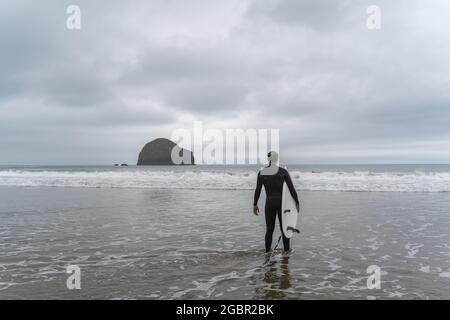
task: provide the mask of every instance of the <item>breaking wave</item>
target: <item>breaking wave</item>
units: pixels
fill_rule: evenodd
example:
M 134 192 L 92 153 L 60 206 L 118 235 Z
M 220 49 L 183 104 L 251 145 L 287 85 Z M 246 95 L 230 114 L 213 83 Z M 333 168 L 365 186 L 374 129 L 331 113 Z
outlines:
M 23 186 L 32 187 L 36 186 L 55 187 L 117 188 L 143 188 L 202 189 L 254 189 L 256 180 L 256 172 L 241 170 L 212 171 L 208 170 L 190 170 L 185 171 L 171 170 L 100 171 L 50 171 L 4 170 L 0 172 L 0 186 Z M 420 171 L 408 172 L 378 172 L 364 171 L 342 172 L 317 172 L 291 171 L 291 177 L 297 190 L 326 191 L 361 191 L 384 192 L 450 192 L 450 172 L 424 172 Z

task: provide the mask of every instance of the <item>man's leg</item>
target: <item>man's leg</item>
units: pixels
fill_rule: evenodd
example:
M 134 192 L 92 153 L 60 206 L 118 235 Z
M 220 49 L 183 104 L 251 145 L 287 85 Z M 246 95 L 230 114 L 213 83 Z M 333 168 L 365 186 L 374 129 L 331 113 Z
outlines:
M 269 200 L 270 199 L 266 199 L 265 214 L 266 225 L 265 244 L 265 252 L 269 252 L 271 249 L 273 234 L 275 226 L 276 218 L 276 208 L 274 208 L 270 205 Z
M 285 236 L 283 231 L 282 222 L 281 206 L 278 211 L 277 209 L 277 212 L 280 228 L 282 235 L 284 249 L 285 251 L 289 251 L 290 249 L 290 239 L 286 237 Z

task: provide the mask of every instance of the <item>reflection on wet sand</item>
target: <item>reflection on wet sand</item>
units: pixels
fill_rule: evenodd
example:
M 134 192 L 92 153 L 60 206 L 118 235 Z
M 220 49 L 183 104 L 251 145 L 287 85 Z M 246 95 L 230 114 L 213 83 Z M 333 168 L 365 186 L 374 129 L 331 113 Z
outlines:
M 256 285 L 255 292 L 255 299 L 284 299 L 288 298 L 287 294 L 291 286 L 291 277 L 289 268 L 289 264 L 290 254 L 282 254 L 279 259 L 273 257 L 273 255 L 271 260 L 270 257 L 265 257 L 266 260 L 263 265 L 265 270 L 264 270 L 262 279 L 263 283 L 262 287 Z

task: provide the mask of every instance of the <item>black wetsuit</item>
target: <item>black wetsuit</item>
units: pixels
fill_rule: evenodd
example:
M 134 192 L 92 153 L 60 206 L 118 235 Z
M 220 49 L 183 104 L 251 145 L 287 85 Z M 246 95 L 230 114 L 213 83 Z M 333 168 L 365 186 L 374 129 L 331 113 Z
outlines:
M 297 204 L 299 203 L 298 197 L 287 169 L 279 168 L 276 174 L 261 174 L 261 171 L 268 169 L 267 167 L 261 170 L 258 174 L 257 181 L 257 185 L 254 197 L 254 206 L 256 206 L 261 192 L 262 186 L 264 185 L 267 197 L 266 196 L 265 211 L 266 226 L 265 245 L 266 252 L 271 251 L 272 240 L 277 214 L 283 239 L 284 250 L 288 251 L 290 248 L 290 239 L 286 238 L 282 229 L 282 222 L 281 207 L 283 183 L 286 182 L 292 196 Z

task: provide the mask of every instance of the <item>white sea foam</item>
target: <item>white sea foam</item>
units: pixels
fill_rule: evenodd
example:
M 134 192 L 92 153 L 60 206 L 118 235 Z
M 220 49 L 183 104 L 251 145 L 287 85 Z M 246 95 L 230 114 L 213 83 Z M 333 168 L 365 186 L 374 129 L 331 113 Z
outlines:
M 168 170 L 102 171 L 50 171 L 4 170 L 0 172 L 0 186 L 32 186 L 65 187 L 116 188 L 162 188 L 185 189 L 254 189 L 256 180 L 256 171 L 231 170 L 225 171 L 195 170 L 187 169 L 186 171 Z M 450 192 L 450 172 L 375 172 L 365 171 L 343 172 L 312 172 L 292 171 L 291 176 L 297 190 L 338 191 L 363 191 L 386 192 Z

